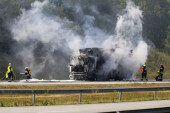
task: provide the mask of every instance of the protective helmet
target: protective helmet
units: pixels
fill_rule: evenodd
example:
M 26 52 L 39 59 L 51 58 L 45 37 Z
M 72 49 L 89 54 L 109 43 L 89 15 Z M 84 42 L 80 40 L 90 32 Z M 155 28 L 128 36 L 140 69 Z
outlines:
M 28 69 L 28 67 L 25 67 L 25 69 Z
M 145 63 L 143 66 L 146 67 Z
M 9 63 L 9 67 L 10 66 L 13 64 Z
M 159 73 L 159 70 L 156 72 Z
M 163 64 L 160 64 L 160 66 L 163 66 Z

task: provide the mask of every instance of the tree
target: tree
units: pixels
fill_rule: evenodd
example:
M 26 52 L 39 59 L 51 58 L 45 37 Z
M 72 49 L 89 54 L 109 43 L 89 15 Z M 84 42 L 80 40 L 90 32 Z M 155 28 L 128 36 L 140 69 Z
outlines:
M 170 22 L 168 12 L 170 3 L 166 0 L 137 0 L 136 3 L 140 6 L 143 11 L 144 18 L 143 31 L 144 37 L 146 37 L 154 43 L 157 48 L 162 48 L 162 50 L 165 46 L 164 42 L 167 36 L 167 32 L 169 23 Z

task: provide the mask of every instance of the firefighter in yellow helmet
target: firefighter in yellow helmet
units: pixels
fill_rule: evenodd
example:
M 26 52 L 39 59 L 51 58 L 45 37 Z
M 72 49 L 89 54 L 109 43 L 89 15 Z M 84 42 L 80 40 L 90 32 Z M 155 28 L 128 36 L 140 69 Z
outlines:
M 155 78 L 156 81 L 162 81 L 161 74 L 162 73 L 158 70 L 157 72 L 158 74 Z
M 31 72 L 29 68 L 27 67 L 25 67 L 25 71 L 26 79 L 31 79 Z
M 9 80 L 13 80 L 13 68 L 11 63 L 9 63 L 9 65 L 7 69 L 6 75 L 6 79 Z

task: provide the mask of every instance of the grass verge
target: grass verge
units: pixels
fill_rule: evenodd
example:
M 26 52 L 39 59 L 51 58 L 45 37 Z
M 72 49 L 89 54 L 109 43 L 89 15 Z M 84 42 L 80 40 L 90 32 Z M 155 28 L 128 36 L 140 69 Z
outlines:
M 39 85 L 35 86 L 27 85 L 14 85 L 0 86 L 0 89 L 68 89 L 87 88 L 116 88 L 135 87 L 153 87 L 166 86 L 170 86 L 170 83 L 163 83 L 159 84 L 155 83 L 150 84 L 146 83 L 143 84 L 139 83 L 136 83 L 132 84 L 108 84 L 102 85 L 98 84 L 92 85 Z M 36 106 L 43 105 L 56 105 L 75 104 L 79 104 L 79 94 L 40 94 L 42 95 L 37 94 L 35 100 L 35 104 Z M 82 94 L 82 104 L 101 103 L 108 103 L 119 102 L 118 97 L 119 99 L 119 93 L 115 92 L 111 92 L 113 93 L 98 93 Z M 1 107 L 20 106 L 32 106 L 32 95 L 1 95 L 0 98 L 0 105 Z M 122 95 L 122 102 L 138 101 L 153 100 L 154 98 L 154 92 L 123 92 Z M 157 99 L 159 100 L 170 99 L 170 91 L 158 91 L 157 94 Z

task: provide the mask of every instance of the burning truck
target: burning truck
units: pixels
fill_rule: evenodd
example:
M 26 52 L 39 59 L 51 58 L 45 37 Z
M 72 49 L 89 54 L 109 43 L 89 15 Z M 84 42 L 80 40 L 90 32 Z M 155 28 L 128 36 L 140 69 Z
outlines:
M 109 56 L 105 54 L 104 50 L 101 48 L 86 48 L 84 49 L 79 49 L 79 56 L 75 57 L 73 57 L 70 59 L 78 62 L 75 64 L 70 64 L 70 73 L 69 78 L 72 80 L 81 80 L 98 81 L 116 80 L 119 80 L 128 79 L 127 72 L 126 70 L 126 73 L 121 70 L 124 70 L 122 65 L 120 64 L 118 64 L 118 68 L 117 69 L 113 69 L 109 72 L 105 72 L 103 69 L 103 67 L 106 61 L 109 57 Z M 129 71 L 128 74 L 131 75 L 132 75 L 132 72 Z M 113 52 L 114 52 L 114 48 L 113 50 L 109 50 Z M 132 50 L 131 49 L 130 54 L 132 54 Z

